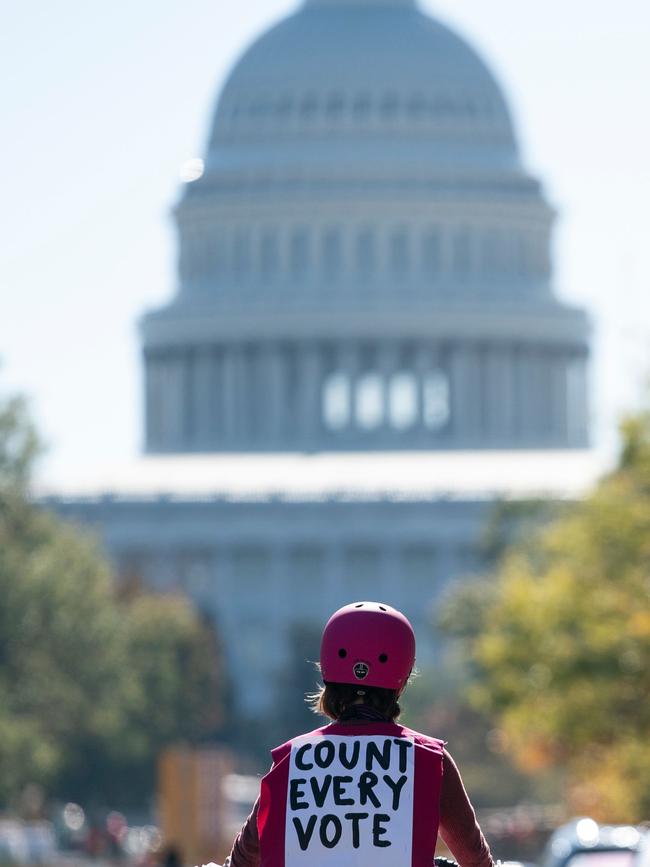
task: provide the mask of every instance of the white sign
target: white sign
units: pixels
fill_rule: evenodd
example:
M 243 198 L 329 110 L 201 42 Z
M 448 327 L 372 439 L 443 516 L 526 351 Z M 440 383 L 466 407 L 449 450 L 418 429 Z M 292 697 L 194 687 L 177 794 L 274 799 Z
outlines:
M 415 751 L 412 737 L 313 735 L 296 739 L 292 746 L 289 771 L 285 835 L 285 867 L 362 867 L 371 863 L 375 867 L 409 867 L 412 857 L 413 802 Z

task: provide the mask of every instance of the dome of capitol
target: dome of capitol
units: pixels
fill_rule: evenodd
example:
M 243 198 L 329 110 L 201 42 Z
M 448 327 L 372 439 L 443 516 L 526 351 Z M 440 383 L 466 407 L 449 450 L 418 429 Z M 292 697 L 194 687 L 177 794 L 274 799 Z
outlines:
M 519 162 L 509 109 L 497 82 L 478 54 L 449 28 L 419 11 L 415 5 L 405 0 L 311 0 L 260 37 L 240 58 L 224 87 L 215 116 L 207 158 L 208 170 L 273 171 L 283 173 L 299 170 L 335 174 L 383 174 L 389 165 L 410 175 L 434 174 L 452 169 L 512 169 Z
M 550 250 L 554 215 L 537 180 L 523 167 L 507 102 L 491 71 L 471 46 L 446 26 L 420 11 L 413 0 L 306 0 L 295 11 L 259 37 L 234 66 L 217 99 L 204 156 L 204 174 L 185 184 L 175 210 L 179 246 L 177 291 L 170 304 L 144 317 L 143 331 L 147 373 L 147 447 L 150 452 L 346 450 L 567 446 L 585 442 L 584 373 L 589 328 L 583 312 L 563 305 L 553 292 Z

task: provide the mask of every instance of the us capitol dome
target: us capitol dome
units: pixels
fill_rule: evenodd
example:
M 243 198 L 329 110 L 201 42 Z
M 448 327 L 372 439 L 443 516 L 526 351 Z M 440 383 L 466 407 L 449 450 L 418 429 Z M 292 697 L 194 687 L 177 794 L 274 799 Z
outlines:
M 184 185 L 174 211 L 178 232 L 177 284 L 171 302 L 141 319 L 145 372 L 145 454 L 125 471 L 52 500 L 55 509 L 98 530 L 122 580 L 188 594 L 217 625 L 233 680 L 241 720 L 261 719 L 293 676 L 305 678 L 290 697 L 314 685 L 311 668 L 295 674 L 296 659 L 315 659 L 324 616 L 352 599 L 382 599 L 406 612 L 418 632 L 420 669 L 438 660 L 431 618 L 448 584 L 485 567 L 479 540 L 496 497 L 579 496 L 589 482 L 585 370 L 589 352 L 588 318 L 554 295 L 550 255 L 554 215 L 537 180 L 524 168 L 508 103 L 488 67 L 466 42 L 408 0 L 309 0 L 252 44 L 234 67 L 217 101 L 200 179 Z
M 549 250 L 554 216 L 537 182 L 522 165 L 511 114 L 500 87 L 476 51 L 444 25 L 424 15 L 411 0 L 308 0 L 294 13 L 261 36 L 236 64 L 217 102 L 201 178 L 187 185 L 175 210 L 179 242 L 177 295 L 166 308 L 147 314 L 142 324 L 146 372 L 146 447 L 150 453 L 240 451 L 578 447 L 586 444 L 585 370 L 589 333 L 583 312 L 560 303 L 553 294 Z

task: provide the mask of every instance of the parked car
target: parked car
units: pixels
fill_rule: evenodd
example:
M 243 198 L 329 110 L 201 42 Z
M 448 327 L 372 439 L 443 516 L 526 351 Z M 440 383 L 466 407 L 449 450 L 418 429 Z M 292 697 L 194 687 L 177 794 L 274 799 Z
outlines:
M 637 863 L 643 835 L 639 829 L 630 825 L 600 825 L 590 818 L 580 818 L 557 829 L 552 835 L 546 847 L 541 860 L 541 867 L 638 867 Z M 650 867 L 650 860 L 646 866 Z
M 650 867 L 650 830 L 646 827 L 641 835 L 635 867 Z

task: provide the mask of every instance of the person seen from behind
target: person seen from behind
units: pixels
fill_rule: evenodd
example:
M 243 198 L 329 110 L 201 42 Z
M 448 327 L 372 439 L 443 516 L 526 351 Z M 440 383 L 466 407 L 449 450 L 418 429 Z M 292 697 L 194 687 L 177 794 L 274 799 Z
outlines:
M 348 604 L 331 615 L 322 635 L 320 662 L 323 686 L 312 700 L 315 710 L 332 720 L 327 725 L 292 739 L 272 751 L 273 766 L 262 780 L 259 798 L 235 841 L 224 867 L 432 867 L 438 833 L 461 867 L 494 867 L 490 849 L 481 831 L 457 767 L 442 741 L 399 725 L 400 699 L 415 664 L 415 635 L 404 614 L 385 604 L 368 601 Z

